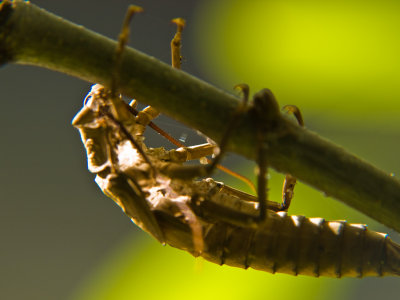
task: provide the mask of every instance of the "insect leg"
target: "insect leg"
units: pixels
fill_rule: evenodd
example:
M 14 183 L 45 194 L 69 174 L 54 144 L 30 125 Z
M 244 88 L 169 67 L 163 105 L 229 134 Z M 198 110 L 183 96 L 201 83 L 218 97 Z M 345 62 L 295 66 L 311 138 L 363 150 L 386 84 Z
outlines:
M 256 161 L 258 165 L 257 184 L 257 192 L 259 204 L 259 216 L 257 221 L 261 223 L 267 218 L 267 174 L 268 164 L 267 159 L 268 145 L 265 141 L 265 136 L 275 124 L 275 120 L 280 117 L 279 107 L 277 102 L 271 91 L 267 89 L 264 89 L 254 95 L 253 102 L 253 106 L 250 110 L 250 113 L 253 113 L 257 122 L 257 146 Z
M 177 152 L 185 152 L 181 149 L 185 149 L 186 147 L 152 122 L 153 119 L 157 117 L 159 113 L 155 108 L 148 106 L 140 112 L 136 109 L 136 101 L 132 100 L 129 107 L 130 112 L 137 117 L 137 123 L 143 125 L 142 132 L 138 135 L 143 135 L 146 126 L 149 126 L 173 144 L 180 148 Z M 182 32 L 185 25 L 185 20 L 181 18 L 172 19 L 172 23 L 177 24 L 177 30 L 175 35 L 171 42 L 171 63 L 172 67 L 179 69 L 181 68 L 181 60 Z M 213 165 L 207 173 L 210 174 L 215 167 L 228 174 L 244 182 L 255 192 L 255 188 L 252 182 L 248 178 L 229 169 L 221 165 L 213 163 Z M 210 146 L 205 147 L 212 150 L 206 153 L 202 156 L 199 157 L 198 154 L 190 154 L 198 151 L 194 147 L 190 147 L 189 152 L 190 152 L 189 156 L 194 156 L 198 159 L 205 159 L 210 165 L 213 161 L 204 156 L 215 154 L 213 150 L 217 146 L 210 144 Z M 205 175 L 203 171 L 200 172 L 201 174 L 189 170 L 191 175 L 186 174 L 182 176 L 189 176 L 196 177 Z M 205 148 L 201 145 L 201 153 Z M 185 160 L 179 160 L 180 162 L 184 162 Z M 183 157 L 181 153 L 178 156 Z M 187 160 L 192 159 L 195 158 L 188 158 Z
M 111 96 L 115 99 L 118 85 L 118 81 L 119 77 L 118 74 L 121 63 L 123 50 L 128 40 L 129 34 L 129 25 L 134 14 L 144 10 L 140 7 L 131 5 L 128 9 L 119 37 L 119 41 L 114 59 L 115 62 L 111 84 Z M 162 134 L 160 129 L 152 123 L 152 120 L 158 116 L 159 112 L 154 108 L 150 106 L 145 107 L 142 111 L 137 111 L 135 107 L 136 105 L 136 100 L 132 100 L 129 107 L 130 112 L 136 116 L 138 116 L 136 122 L 144 127 L 149 125 Z M 172 63 L 173 67 L 180 69 L 180 58 L 181 38 L 182 32 L 185 22 L 182 18 L 178 18 L 171 21 L 177 25 L 177 31 L 171 43 Z
M 179 147 L 184 146 L 178 142 L 167 133 L 152 122 L 159 114 L 158 110 L 153 107 L 149 106 L 145 107 L 143 110 L 139 111 L 136 108 L 137 104 L 136 100 L 132 100 L 129 105 L 129 109 L 132 114 L 137 117 L 136 119 L 136 123 L 142 125 L 143 127 L 141 132 L 135 133 L 138 135 L 143 135 L 146 126 L 150 126 L 152 128 L 175 145 Z M 171 21 L 177 25 L 177 30 L 175 35 L 171 42 L 171 63 L 172 67 L 179 69 L 181 68 L 181 48 L 182 34 L 183 28 L 185 24 L 185 20 L 180 18 L 176 18 Z M 128 22 L 124 22 L 123 29 L 120 36 L 121 40 L 120 44 L 125 44 L 128 36 Z M 119 46 L 117 52 L 116 56 L 117 58 L 121 56 L 123 47 Z M 114 80 L 114 86 L 116 86 L 116 80 Z M 118 70 L 115 70 L 116 75 Z
M 215 154 L 214 153 L 216 145 L 215 147 L 214 145 L 207 143 L 203 144 L 198 145 L 185 147 L 185 146 L 175 149 L 173 149 L 168 152 L 170 159 L 170 161 L 175 162 L 179 162 L 181 163 L 186 162 L 192 160 L 200 159 L 207 156 Z
M 119 33 L 117 48 L 114 55 L 114 63 L 112 72 L 110 88 L 112 100 L 113 99 L 117 98 L 117 93 L 119 81 L 119 74 L 122 61 L 122 55 L 124 51 L 126 45 L 128 41 L 130 29 L 129 28 L 131 22 L 134 15 L 143 11 L 141 7 L 133 5 L 130 5 L 125 16 L 121 30 L 120 35 Z
M 135 134 L 140 136 L 144 133 L 146 126 L 150 126 L 152 128 L 172 143 L 179 147 L 183 146 L 173 138 L 167 133 L 152 122 L 159 114 L 158 110 L 153 107 L 149 106 L 145 107 L 143 110 L 139 111 L 136 108 L 137 104 L 136 100 L 132 100 L 128 107 L 130 112 L 136 117 L 136 123 L 142 125 L 142 129 Z M 181 47 L 182 33 L 185 22 L 182 18 L 176 18 L 171 21 L 177 25 L 177 31 L 174 37 L 171 42 L 171 53 L 172 59 L 171 66 L 180 70 L 181 66 L 180 62 L 181 60 Z M 123 29 L 120 35 L 120 45 L 126 43 L 128 35 L 128 29 L 129 20 L 128 22 L 124 22 Z M 119 45 L 116 56 L 117 60 L 121 56 L 123 47 Z M 113 80 L 114 86 L 116 86 L 116 80 Z M 139 12 L 142 10 L 141 9 L 136 11 Z M 116 75 L 118 70 L 115 70 Z
M 267 171 L 268 167 L 267 162 L 267 146 L 263 142 L 263 133 L 259 128 L 257 131 L 257 148 L 256 161 L 258 166 L 257 183 L 257 191 L 259 206 L 258 205 L 259 213 L 259 222 L 263 222 L 266 218 L 267 202 Z
M 231 121 L 228 126 L 222 137 L 221 142 L 219 145 L 219 152 L 211 162 L 211 163 L 205 166 L 202 165 L 198 166 L 166 165 L 163 171 L 172 177 L 183 178 L 191 178 L 209 176 L 215 169 L 218 165 L 226 151 L 227 145 L 232 133 L 239 123 L 241 119 L 241 116 L 243 116 L 247 109 L 247 105 L 249 92 L 249 87 L 245 84 L 240 84 L 234 87 L 237 89 L 240 89 L 243 93 L 243 99 L 236 110 L 233 114 Z M 192 149 L 192 155 L 198 156 L 200 152 L 206 150 L 204 153 L 205 155 L 209 154 L 213 154 L 215 146 L 210 144 L 206 144 L 198 146 L 198 148 Z M 186 153 L 188 160 L 188 155 L 191 153 Z
M 249 91 L 247 84 L 237 86 L 243 91 L 244 97 L 243 106 L 237 110 L 237 117 L 235 114 L 235 120 L 248 109 L 249 114 L 253 114 L 257 123 L 257 146 L 256 161 L 258 165 L 257 184 L 258 206 L 257 208 L 258 216 L 251 216 L 241 211 L 229 209 L 229 207 L 221 208 L 220 213 L 225 216 L 225 220 L 234 224 L 239 221 L 247 226 L 256 223 L 263 223 L 267 216 L 267 210 L 277 211 L 280 210 L 279 204 L 273 205 L 267 201 L 267 175 L 268 163 L 267 159 L 268 145 L 265 141 L 265 135 L 276 125 L 276 121 L 280 116 L 279 106 L 270 90 L 265 89 L 255 94 L 253 104 L 249 109 L 246 107 Z M 224 150 L 229 136 L 231 132 L 237 125 L 237 121 L 234 121 L 228 128 L 221 143 L 221 154 Z M 209 203 L 215 207 L 206 209 L 204 211 L 215 211 L 217 207 L 214 203 Z M 232 197 L 236 194 L 234 190 L 230 190 L 229 193 Z M 238 220 L 233 221 L 234 217 Z M 207 204 L 206 202 L 203 207 Z
M 208 176 L 213 172 L 220 162 L 224 154 L 225 154 L 229 139 L 231 137 L 232 133 L 239 123 L 247 108 L 248 99 L 249 95 L 249 89 L 248 85 L 244 84 L 238 84 L 233 88 L 240 90 L 243 94 L 242 102 L 241 102 L 231 118 L 231 120 L 227 128 L 222 137 L 221 141 L 219 145 L 219 152 L 211 162 L 210 164 L 204 167 L 205 172 L 204 176 Z M 213 152 L 215 147 L 211 144 L 209 145 L 214 148 L 210 148 Z
M 177 31 L 174 37 L 171 42 L 171 62 L 173 67 L 179 69 L 181 68 L 182 54 L 181 56 L 182 36 L 182 32 L 184 27 L 186 23 L 184 19 L 180 18 L 176 18 L 171 21 L 177 25 Z M 244 182 L 255 192 L 255 188 L 252 182 L 247 178 L 217 163 L 222 159 L 222 155 L 217 159 L 219 160 L 214 159 L 214 161 L 206 158 L 207 161 L 210 165 L 207 174 L 211 174 L 214 169 L 217 168 L 226 173 Z M 246 89 L 247 93 L 248 94 L 244 95 L 247 103 L 249 89 L 247 85 L 242 84 L 235 87 L 237 89 L 241 89 L 244 94 Z M 225 152 L 221 150 L 222 144 L 224 149 L 230 135 L 230 132 L 224 135 L 226 141 L 223 140 L 219 146 L 220 152 Z M 231 132 L 236 127 L 231 124 L 229 127 Z M 238 113 L 234 116 L 241 114 Z M 235 121 L 235 118 L 232 119 Z M 182 147 L 183 145 L 178 146 Z
M 234 88 L 241 91 L 243 95 L 241 102 L 234 113 L 228 126 L 222 137 L 221 141 L 219 145 L 219 152 L 217 156 L 213 159 L 212 163 L 207 166 L 207 171 L 209 175 L 217 166 L 221 160 L 226 151 L 227 145 L 232 133 L 237 127 L 241 120 L 241 118 L 245 113 L 247 109 L 248 100 L 249 96 L 249 86 L 246 84 L 237 84 Z
M 117 168 L 112 168 L 109 175 L 104 174 L 96 176 L 96 181 L 106 195 L 110 196 L 136 223 L 151 234 L 163 244 L 165 239 L 162 231 L 154 215 L 145 198 L 143 191 L 135 178 L 130 177 Z M 133 118 L 128 105 L 122 99 L 117 93 L 119 77 L 119 73 L 122 60 L 122 55 L 126 45 L 129 34 L 129 25 L 134 14 L 142 11 L 142 8 L 135 6 L 130 6 L 125 17 L 119 37 L 114 59 L 114 67 L 108 100 L 109 106 L 104 108 L 103 115 L 107 117 L 109 122 L 113 123 L 139 153 L 152 170 L 152 175 L 156 176 L 156 170 L 141 145 L 141 141 L 136 139 L 134 134 L 137 128 L 136 118 Z M 113 143 L 112 139 L 109 139 L 112 155 L 117 147 Z
M 205 168 L 206 173 L 205 176 L 207 176 L 211 174 L 219 164 L 222 158 L 226 151 L 227 145 L 234 129 L 238 126 L 239 122 L 246 111 L 249 95 L 249 88 L 247 84 L 237 84 L 234 88 L 241 91 L 243 95 L 242 101 L 234 113 L 228 126 L 222 137 L 221 141 L 218 146 L 219 152 L 211 162 Z M 209 155 L 214 154 L 216 146 L 212 144 L 208 143 L 191 147 L 186 147 L 179 151 L 175 150 L 177 152 L 185 153 L 187 155 L 179 159 L 182 161 L 187 161 L 193 159 L 197 159 Z
M 294 195 L 294 188 L 296 184 L 296 178 L 294 177 L 290 174 L 286 174 L 285 177 L 282 190 L 282 197 L 281 210 L 286 212 L 289 208 L 292 199 Z M 304 127 L 304 123 L 303 118 L 301 112 L 297 106 L 291 105 L 287 105 L 283 107 L 283 109 L 290 113 L 293 113 L 297 121 L 301 127 Z
M 171 21 L 177 25 L 177 30 L 174 37 L 171 41 L 171 64 L 173 68 L 181 69 L 181 51 L 182 32 L 185 25 L 185 20 L 181 18 L 176 18 Z M 159 114 L 158 110 L 150 106 L 145 107 L 142 111 L 136 111 L 135 106 L 137 101 L 133 100 L 130 104 L 131 110 L 133 114 L 137 116 L 137 123 L 141 124 L 144 126 L 150 125 L 154 129 L 165 136 L 163 131 L 152 123 L 152 120 L 158 116 Z M 120 37 L 122 36 L 126 40 L 125 35 L 127 38 L 127 29 L 125 32 L 121 33 Z
M 177 29 L 176 33 L 174 37 L 171 41 L 171 59 L 172 67 L 179 69 L 181 69 L 181 62 L 182 60 L 181 51 L 182 42 L 181 44 L 182 38 L 182 32 L 185 25 L 185 20 L 181 18 L 176 18 L 171 21 L 171 22 L 177 25 Z

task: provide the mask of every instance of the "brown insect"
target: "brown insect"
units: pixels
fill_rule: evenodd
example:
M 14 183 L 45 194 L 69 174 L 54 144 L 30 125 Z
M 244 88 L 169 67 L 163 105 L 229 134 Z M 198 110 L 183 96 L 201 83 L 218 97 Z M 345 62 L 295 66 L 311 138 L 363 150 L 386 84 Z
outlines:
M 263 133 L 274 128 L 275 120 L 282 117 L 277 103 L 270 90 L 263 90 L 255 94 L 251 105 L 246 104 L 249 92 L 245 85 L 240 85 L 244 95 L 243 105 L 240 105 L 219 146 L 219 153 L 209 165 L 187 166 L 184 162 L 214 154 L 218 146 L 211 144 L 206 144 L 169 150 L 162 148 L 146 148 L 143 135 L 146 128 L 159 113 L 153 108 L 148 107 L 137 113 L 135 100 L 129 106 L 116 93 L 120 57 L 126 42 L 128 21 L 139 8 L 135 7 L 129 10 L 116 54 L 114 81 L 109 89 L 97 84 L 93 86 L 85 100 L 84 106 L 71 123 L 79 129 L 87 154 L 89 171 L 96 174 L 96 182 L 105 194 L 114 200 L 135 223 L 162 243 L 184 250 L 218 264 L 298 275 L 341 277 L 346 276 L 358 277 L 369 276 L 400 275 L 400 246 L 392 241 L 387 235 L 368 230 L 364 224 L 349 224 L 344 221 L 326 221 L 321 218 L 307 218 L 303 216 L 290 216 L 285 212 L 289 207 L 296 179 L 287 174 L 284 186 L 282 204 L 266 200 L 266 180 L 267 162 L 263 140 Z M 207 176 L 218 164 L 223 154 L 230 134 L 235 127 L 240 116 L 245 113 L 252 114 L 259 124 L 258 163 L 259 167 L 257 197 L 245 193 L 227 186 L 210 178 L 199 180 L 193 178 Z M 183 27 L 181 20 L 175 20 L 178 25 L 178 33 L 172 43 L 174 60 L 179 62 L 180 34 Z M 301 115 L 295 107 L 287 107 L 297 115 L 298 122 L 302 125 Z

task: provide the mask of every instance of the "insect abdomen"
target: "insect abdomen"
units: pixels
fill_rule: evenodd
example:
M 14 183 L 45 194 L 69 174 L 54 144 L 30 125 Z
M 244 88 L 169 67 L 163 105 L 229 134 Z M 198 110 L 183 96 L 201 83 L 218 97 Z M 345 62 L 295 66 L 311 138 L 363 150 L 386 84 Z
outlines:
M 302 216 L 288 216 L 283 212 L 278 213 L 270 213 L 266 222 L 263 226 L 257 229 L 238 227 L 225 223 L 216 223 L 204 233 L 205 248 L 202 256 L 206 259 L 216 263 L 245 268 L 249 267 L 259 270 L 297 275 L 340 277 L 344 276 L 353 277 L 395 275 L 400 275 L 400 247 L 389 239 L 387 235 L 367 230 L 366 225 L 349 224 L 344 221 L 326 221 L 320 218 L 306 218 Z

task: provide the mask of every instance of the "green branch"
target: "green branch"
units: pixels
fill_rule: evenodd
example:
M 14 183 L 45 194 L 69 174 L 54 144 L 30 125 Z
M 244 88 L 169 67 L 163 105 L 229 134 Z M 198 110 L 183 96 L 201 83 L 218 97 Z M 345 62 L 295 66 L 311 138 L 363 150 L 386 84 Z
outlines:
M 329 195 L 342 201 L 386 225 L 400 232 L 400 184 L 398 180 L 311 132 L 297 126 L 282 116 L 277 125 L 267 135 L 269 165 L 281 173 L 291 173 L 302 181 Z M 27 2 L 19 1 L 3 1 L 0 5 L 0 64 L 11 63 L 36 65 L 69 74 L 94 83 L 97 82 L 107 86 L 111 81 L 112 60 L 116 45 L 113 41 L 47 12 Z M 124 52 L 120 80 L 120 92 L 128 96 L 155 107 L 167 115 L 191 127 L 199 130 L 216 141 L 221 140 L 221 135 L 238 103 L 238 99 L 198 79 L 133 49 L 129 48 Z M 255 158 L 257 123 L 247 115 L 239 128 L 235 131 L 228 149 L 251 159 Z

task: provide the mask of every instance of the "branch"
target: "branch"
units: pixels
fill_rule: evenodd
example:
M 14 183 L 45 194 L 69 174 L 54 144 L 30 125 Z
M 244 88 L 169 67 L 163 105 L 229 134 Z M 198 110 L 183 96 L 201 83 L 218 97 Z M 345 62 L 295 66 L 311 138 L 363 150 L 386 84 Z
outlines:
M 400 232 L 400 181 L 311 132 L 301 128 L 282 116 L 277 125 L 267 135 L 269 165 L 281 173 L 289 173 L 326 194 L 340 200 L 382 223 Z M 7 63 L 29 64 L 43 67 L 69 74 L 94 83 L 100 83 L 106 86 L 110 85 L 113 56 L 116 45 L 114 41 L 51 14 L 27 2 L 6 0 L 0 3 L 0 65 Z M 221 139 L 222 129 L 226 127 L 238 103 L 238 99 L 198 79 L 131 48 L 127 48 L 124 53 L 120 77 L 120 92 L 154 107 L 169 116 L 199 130 L 216 141 Z M 229 145 L 229 150 L 245 156 L 251 159 L 255 158 L 257 123 L 249 116 L 245 116 L 241 126 L 234 133 Z

